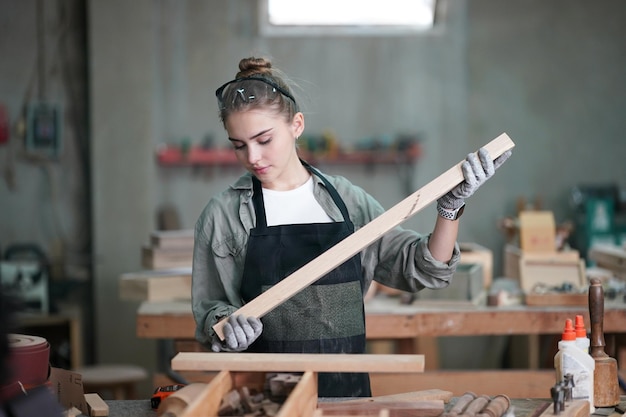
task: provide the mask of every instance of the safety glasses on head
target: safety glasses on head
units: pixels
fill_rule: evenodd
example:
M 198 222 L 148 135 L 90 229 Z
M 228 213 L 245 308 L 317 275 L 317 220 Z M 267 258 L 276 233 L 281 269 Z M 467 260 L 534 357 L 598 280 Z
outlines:
M 247 103 L 258 98 L 254 91 L 259 91 L 258 89 L 252 88 L 248 91 L 241 85 L 233 92 L 230 91 L 231 85 L 244 82 L 245 81 L 257 81 L 271 87 L 271 93 L 275 93 L 277 92 L 290 99 L 297 108 L 297 104 L 293 95 L 273 81 L 264 77 L 258 76 L 245 77 L 237 78 L 226 83 L 219 87 L 215 92 L 218 104 L 220 110 L 226 109 L 230 105 L 232 106 L 237 100 Z M 230 103 L 224 101 L 230 97 Z

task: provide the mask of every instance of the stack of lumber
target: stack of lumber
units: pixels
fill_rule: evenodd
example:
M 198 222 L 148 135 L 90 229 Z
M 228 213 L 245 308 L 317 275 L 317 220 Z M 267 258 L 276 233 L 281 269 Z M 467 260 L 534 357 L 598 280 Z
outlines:
M 174 230 L 170 231 L 154 231 L 151 235 L 150 244 L 142 247 L 142 266 L 149 269 L 163 269 L 185 267 L 190 267 L 192 264 L 193 248 L 194 240 L 193 230 Z
M 156 301 L 189 300 L 191 295 L 191 279 L 194 237 L 193 230 L 173 230 L 169 231 L 155 231 L 151 233 L 149 244 L 142 247 L 142 266 L 147 269 L 140 271 L 121 274 L 119 289 L 121 299 L 131 301 L 147 301 L 152 302 Z
M 123 273 L 120 278 L 119 289 L 121 299 L 129 301 L 147 301 L 152 302 L 178 300 L 189 300 L 191 296 L 191 267 L 186 268 L 177 268 L 157 270 L 147 270 L 127 273 Z

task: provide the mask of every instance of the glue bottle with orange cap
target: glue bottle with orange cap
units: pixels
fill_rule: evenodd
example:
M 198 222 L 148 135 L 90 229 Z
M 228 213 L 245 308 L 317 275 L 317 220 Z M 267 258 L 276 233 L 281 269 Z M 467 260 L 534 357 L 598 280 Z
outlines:
M 575 323 L 576 343 L 584 352 L 589 353 L 590 344 L 590 340 L 587 336 L 587 333 L 584 322 L 584 319 L 582 315 L 576 315 L 575 319 Z
M 572 400 L 588 400 L 591 414 L 596 410 L 593 405 L 594 397 L 594 377 L 595 361 L 588 353 L 583 351 L 576 343 L 576 332 L 571 319 L 566 319 L 564 329 L 562 334 L 562 338 L 558 343 L 558 350 L 554 358 L 554 364 L 556 372 L 557 383 L 562 382 L 566 374 L 572 374 L 574 385 L 572 389 Z

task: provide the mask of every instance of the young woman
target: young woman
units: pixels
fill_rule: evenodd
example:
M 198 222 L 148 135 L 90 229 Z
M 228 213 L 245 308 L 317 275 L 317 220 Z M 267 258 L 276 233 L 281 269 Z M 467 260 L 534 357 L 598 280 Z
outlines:
M 437 202 L 438 213 L 432 233 L 425 235 L 398 227 L 260 319 L 231 314 L 237 309 L 384 212 L 382 207 L 372 196 L 342 177 L 323 174 L 298 157 L 297 142 L 305 127 L 305 120 L 283 75 L 267 59 L 247 58 L 240 61 L 236 78 L 216 90 L 220 116 L 238 160 L 249 171 L 222 193 L 211 198 L 196 223 L 193 267 L 192 304 L 197 327 L 196 338 L 214 351 L 237 351 L 311 353 L 363 353 L 365 349 L 365 328 L 363 298 L 372 280 L 405 291 L 415 292 L 425 288 L 442 288 L 448 286 L 461 256 L 457 245 L 458 221 L 465 202 L 510 154 L 506 154 L 493 162 L 484 149 L 469 155 L 463 165 L 465 181 Z M 370 396 L 369 377 L 363 373 L 321 373 L 319 377 L 319 396 L 331 397 Z M 224 328 L 225 340 L 220 342 L 211 327 L 226 316 L 228 321 Z

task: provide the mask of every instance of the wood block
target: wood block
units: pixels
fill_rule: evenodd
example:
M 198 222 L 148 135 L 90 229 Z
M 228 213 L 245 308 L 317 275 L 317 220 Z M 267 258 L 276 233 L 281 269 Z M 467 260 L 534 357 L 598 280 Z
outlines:
M 237 310 L 234 314 L 241 314 L 259 318 L 319 279 L 338 266 L 380 238 L 387 232 L 405 221 L 465 180 L 460 166 L 465 161 L 461 161 L 454 166 L 367 224 L 285 278 L 277 284 Z M 505 133 L 483 146 L 494 159 L 511 149 L 515 146 L 511 139 Z M 223 329 L 225 319 L 212 326 L 219 338 L 223 339 Z
M 554 253 L 556 250 L 556 227 L 553 213 L 550 211 L 536 211 L 523 211 L 519 213 L 520 243 L 520 247 L 524 252 L 533 253 Z
M 180 352 L 172 359 L 171 364 L 172 369 L 178 371 L 211 371 L 220 370 L 243 371 L 286 372 L 302 372 L 306 371 L 327 372 L 388 372 L 407 373 L 424 372 L 424 356 L 411 354 L 403 355 L 359 354 L 319 354 L 259 353 L 240 353 Z
M 181 230 L 153 231 L 150 237 L 151 246 L 156 248 L 167 249 L 182 248 L 186 249 L 193 248 L 194 244 L 194 229 L 183 229 Z
M 85 395 L 85 399 L 89 412 L 89 416 L 92 417 L 109 416 L 109 407 L 99 395 L 95 393 L 89 393 Z
M 144 246 L 142 249 L 142 267 L 149 269 L 166 269 L 191 267 L 193 262 L 193 249 L 163 249 Z
M 191 298 L 191 267 L 187 268 L 163 269 L 141 271 L 121 274 L 119 284 L 119 295 L 122 300 L 135 301 L 149 301 L 190 300 Z
M 474 263 L 482 265 L 483 279 L 483 284 L 486 289 L 490 287 L 493 279 L 493 252 L 487 248 L 475 243 L 467 242 L 469 243 L 460 243 L 461 254 L 460 263 L 463 264 Z
M 557 414 L 554 413 L 554 408 L 551 403 L 540 415 L 540 417 L 589 417 L 591 413 L 590 412 L 590 405 L 588 401 L 584 400 L 576 400 L 569 402 L 565 402 L 565 409 Z

